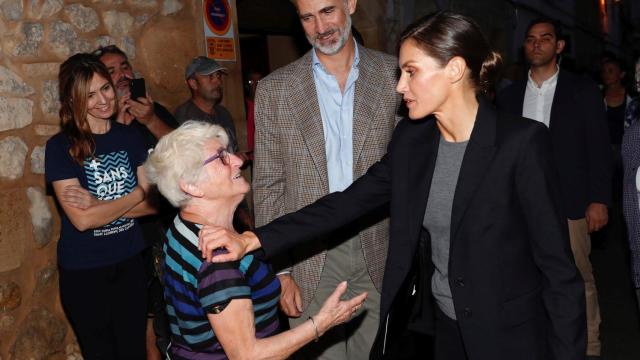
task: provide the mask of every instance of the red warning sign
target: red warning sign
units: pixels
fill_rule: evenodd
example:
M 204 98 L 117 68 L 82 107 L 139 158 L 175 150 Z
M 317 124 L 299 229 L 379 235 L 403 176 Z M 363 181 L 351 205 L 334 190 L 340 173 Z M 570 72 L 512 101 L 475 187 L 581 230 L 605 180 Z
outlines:
M 203 12 L 209 29 L 216 35 L 225 35 L 228 31 L 231 24 L 231 12 L 228 0 L 203 0 Z

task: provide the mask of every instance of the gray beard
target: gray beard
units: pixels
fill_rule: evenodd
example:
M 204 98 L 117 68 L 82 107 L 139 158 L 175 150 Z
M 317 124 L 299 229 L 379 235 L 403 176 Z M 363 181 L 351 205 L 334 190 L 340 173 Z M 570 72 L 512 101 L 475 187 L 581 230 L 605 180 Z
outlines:
M 343 49 L 348 39 L 351 32 L 351 28 L 352 22 L 351 16 L 347 13 L 346 15 L 347 19 L 345 26 L 339 29 L 341 33 L 339 39 L 334 43 L 328 46 L 323 46 L 319 44 L 317 39 L 318 35 L 316 34 L 315 38 L 307 37 L 307 39 L 312 46 L 323 54 L 331 56 L 336 54 Z

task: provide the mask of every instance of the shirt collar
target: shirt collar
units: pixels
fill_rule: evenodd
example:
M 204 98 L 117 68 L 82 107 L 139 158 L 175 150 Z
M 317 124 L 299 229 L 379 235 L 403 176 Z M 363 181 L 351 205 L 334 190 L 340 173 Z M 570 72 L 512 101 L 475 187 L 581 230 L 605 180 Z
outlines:
M 556 84 L 560 69 L 558 65 L 556 65 L 556 71 L 551 77 L 546 80 L 542 82 L 540 88 L 544 88 L 555 85 Z M 528 72 L 528 84 L 534 86 L 532 87 L 538 88 L 537 83 L 532 79 L 531 74 L 531 68 Z
M 326 72 L 327 72 L 324 66 L 320 61 L 318 57 L 316 51 L 317 51 L 314 47 L 312 50 L 312 67 L 315 68 L 319 68 Z M 357 67 L 359 63 L 359 46 L 355 39 L 351 40 L 354 41 L 354 46 L 355 50 L 353 63 L 352 65 L 352 69 Z

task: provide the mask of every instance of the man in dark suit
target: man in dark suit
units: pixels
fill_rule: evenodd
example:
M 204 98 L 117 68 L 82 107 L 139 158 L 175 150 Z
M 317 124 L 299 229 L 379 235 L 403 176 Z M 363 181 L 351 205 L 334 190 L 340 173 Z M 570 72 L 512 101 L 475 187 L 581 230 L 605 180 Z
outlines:
M 553 158 L 560 181 L 565 208 L 568 218 L 571 246 L 577 266 L 585 282 L 588 339 L 587 356 L 596 359 L 600 357 L 599 329 L 600 318 L 596 286 L 589 257 L 591 246 L 589 234 L 602 228 L 608 221 L 607 205 L 611 202 L 611 163 L 604 109 L 601 95 L 595 83 L 587 79 L 560 69 L 556 58 L 564 50 L 565 42 L 561 38 L 558 25 L 551 19 L 539 19 L 532 22 L 527 29 L 524 45 L 525 56 L 530 64 L 530 70 L 527 79 L 514 83 L 498 94 L 498 107 L 505 111 L 542 122 L 549 128 L 552 140 Z

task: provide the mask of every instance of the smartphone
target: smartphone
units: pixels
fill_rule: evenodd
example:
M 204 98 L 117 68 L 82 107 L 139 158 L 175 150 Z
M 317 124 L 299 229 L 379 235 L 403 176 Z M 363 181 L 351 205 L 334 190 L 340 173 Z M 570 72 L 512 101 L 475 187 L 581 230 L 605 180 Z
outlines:
M 132 100 L 136 100 L 141 97 L 146 97 L 146 93 L 145 82 L 144 78 L 139 78 L 137 79 L 132 79 L 130 83 L 130 97 Z

